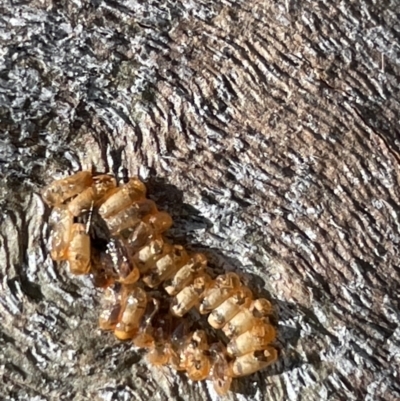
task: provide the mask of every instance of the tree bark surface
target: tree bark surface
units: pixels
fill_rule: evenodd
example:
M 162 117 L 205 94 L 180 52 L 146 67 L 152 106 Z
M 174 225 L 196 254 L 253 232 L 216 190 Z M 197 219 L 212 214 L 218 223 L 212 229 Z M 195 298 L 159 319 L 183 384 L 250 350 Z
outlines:
M 142 352 L 97 328 L 100 293 L 87 278 L 71 276 L 63 266 L 52 263 L 47 248 L 49 210 L 40 199 L 40 189 L 53 180 L 84 168 L 113 173 L 120 178 L 138 174 L 148 185 L 150 197 L 175 219 L 169 237 L 190 249 L 205 251 L 215 272 L 234 270 L 243 275 L 252 289 L 272 300 L 279 314 L 279 361 L 268 369 L 236 381 L 227 399 L 281 401 L 400 400 L 399 213 L 400 20 L 400 6 L 397 0 L 351 0 L 143 1 L 139 0 L 3 1 L 0 5 L 0 369 L 0 398 L 7 400 L 191 400 L 217 399 L 210 382 L 194 383 L 167 368 L 157 369 L 146 364 Z

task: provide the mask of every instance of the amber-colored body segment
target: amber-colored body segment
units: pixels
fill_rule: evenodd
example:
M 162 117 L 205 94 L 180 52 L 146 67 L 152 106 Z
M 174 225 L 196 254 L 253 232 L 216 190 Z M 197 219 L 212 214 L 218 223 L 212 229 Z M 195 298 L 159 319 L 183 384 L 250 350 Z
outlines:
M 168 280 L 164 281 L 164 287 L 166 291 L 169 295 L 176 295 L 180 291 L 187 286 L 193 281 L 195 276 L 200 276 L 205 272 L 207 261 L 206 257 L 202 254 L 194 254 L 186 264 L 182 268 L 178 270 L 174 276 Z
M 248 289 L 241 289 L 238 293 L 229 298 L 225 301 L 222 304 L 212 311 L 208 318 L 208 322 L 213 328 L 218 329 L 222 328 L 242 310 L 240 309 L 248 309 L 252 303 L 251 297 L 252 295 Z
M 208 352 L 209 348 L 207 337 L 204 331 L 198 330 L 193 333 L 187 340 L 187 345 L 182 349 L 181 365 L 187 372 L 190 379 L 194 381 L 204 380 L 209 376 L 211 368 L 211 359 Z
M 202 298 L 203 298 L 200 305 L 200 313 L 204 314 L 209 313 L 223 303 L 227 299 L 231 296 L 236 292 L 240 291 L 241 284 L 240 279 L 238 275 L 234 273 L 229 273 L 224 275 L 217 277 L 213 284 L 205 293 Z
M 65 202 L 65 201 L 82 192 L 87 188 L 91 186 L 93 181 L 91 172 L 87 171 L 82 171 L 63 179 L 55 181 L 43 189 L 42 196 L 46 203 L 50 206 L 57 206 Z
M 136 178 L 131 178 L 128 183 L 122 186 L 101 205 L 99 209 L 99 214 L 105 219 L 125 209 L 131 205 L 135 201 L 142 200 L 145 196 L 146 192 L 146 188 L 142 182 Z
M 153 320 L 160 307 L 160 301 L 156 299 L 152 298 L 148 300 L 147 307 L 141 322 L 138 333 L 134 338 L 133 341 L 136 346 L 142 348 L 147 348 L 154 347 L 155 343 L 155 330 L 152 325 Z
M 154 288 L 158 286 L 164 281 L 172 276 L 187 262 L 189 258 L 186 252 L 182 246 L 176 245 L 169 252 L 157 260 L 150 268 L 147 274 L 143 278 L 144 283 L 151 288 Z
M 174 316 L 181 317 L 187 313 L 191 309 L 198 304 L 201 296 L 210 284 L 211 280 L 210 276 L 205 274 L 201 276 L 194 279 L 193 283 L 178 293 L 172 302 L 171 307 L 171 312 Z
M 241 309 L 222 329 L 226 336 L 230 338 L 231 337 L 238 336 L 243 333 L 251 329 L 255 325 L 256 321 L 252 313 L 248 308 L 242 307 Z
M 232 364 L 232 371 L 233 377 L 247 376 L 253 373 L 266 367 L 271 364 L 277 360 L 277 350 L 271 346 L 269 346 L 263 351 L 255 351 L 236 358 Z
M 179 245 L 172 245 L 162 235 L 172 224 L 171 216 L 165 212 L 159 211 L 153 201 L 145 198 L 146 188 L 140 180 L 135 177 L 117 188 L 115 178 L 108 175 L 92 176 L 90 172 L 84 171 L 50 184 L 43 192 L 43 197 L 50 206 L 55 206 L 51 216 L 50 254 L 55 261 L 67 260 L 73 274 L 91 274 L 96 285 L 105 289 L 99 321 L 100 329 L 113 331 L 117 339 L 132 340 L 136 346 L 148 349 L 147 360 L 154 365 L 167 365 L 179 371 L 185 371 L 192 381 L 211 379 L 218 394 L 223 395 L 228 392 L 233 378 L 251 374 L 275 362 L 277 358 L 277 351 L 271 344 L 276 338 L 276 329 L 269 321 L 274 312 L 271 303 L 263 298 L 255 299 L 250 289 L 244 285 L 237 274 L 230 272 L 212 279 L 208 273 L 206 256 L 198 253 L 191 254 Z M 190 325 L 184 316 L 194 308 L 204 315 L 208 314 L 207 323 L 215 330 L 221 329 L 229 339 L 227 344 L 220 341 L 211 343 L 204 330 L 190 330 Z M 97 244 L 96 230 L 89 227 L 93 216 L 106 226 L 107 244 L 104 248 L 104 238 Z
M 138 287 L 133 288 L 125 287 L 122 297 L 122 311 L 121 316 L 114 330 L 114 334 L 118 339 L 123 340 L 131 339 L 135 336 L 139 329 L 142 316 L 144 315 L 147 303 L 147 296 L 145 291 Z
M 91 249 L 90 242 L 90 238 L 86 230 L 85 225 L 76 223 L 72 225 L 71 231 L 71 235 L 69 247 L 67 253 L 67 259 L 69 263 L 70 271 L 74 274 L 87 274 L 90 269 Z
M 275 330 L 272 326 L 267 324 L 260 323 L 255 325 L 249 330 L 235 338 L 230 341 L 227 347 L 227 351 L 230 356 L 238 357 L 255 351 L 262 350 L 268 345 L 275 339 Z
M 59 261 L 67 259 L 67 252 L 69 244 L 71 237 L 71 232 L 73 221 L 72 216 L 67 207 L 61 205 L 61 206 L 54 208 L 51 214 L 50 219 L 50 224 L 52 228 L 50 239 L 50 244 L 51 256 L 53 260 Z
M 143 219 L 145 217 L 150 214 L 154 214 L 157 210 L 155 203 L 152 201 L 147 199 L 143 199 L 131 205 L 127 208 L 122 210 L 115 214 L 105 219 L 111 234 L 117 234 L 122 231 L 136 227 Z
M 77 195 L 68 205 L 69 210 L 73 216 L 78 216 L 82 213 L 89 211 L 96 204 L 102 199 L 106 199 L 107 194 L 111 191 L 116 188 L 116 182 L 114 178 L 110 176 L 106 175 L 102 175 L 93 178 L 93 182 L 91 187 L 87 188 L 82 192 Z

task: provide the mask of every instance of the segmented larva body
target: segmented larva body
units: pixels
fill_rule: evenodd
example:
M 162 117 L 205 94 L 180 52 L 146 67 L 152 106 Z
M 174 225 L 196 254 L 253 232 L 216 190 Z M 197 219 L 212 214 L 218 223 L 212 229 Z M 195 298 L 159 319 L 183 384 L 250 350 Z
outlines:
M 103 307 L 99 320 L 100 327 L 105 330 L 112 330 L 117 338 L 132 341 L 137 346 L 148 349 L 147 360 L 155 365 L 168 365 L 180 371 L 186 371 L 191 380 L 212 379 L 217 392 L 222 395 L 228 392 L 233 378 L 251 374 L 275 362 L 277 358 L 277 351 L 271 344 L 276 337 L 275 329 L 269 320 L 273 313 L 272 306 L 267 299 L 255 299 L 250 289 L 243 284 L 237 274 L 230 272 L 212 279 L 207 268 L 207 258 L 201 253 L 188 253 L 182 246 L 169 243 L 162 235 L 172 224 L 172 218 L 166 213 L 158 210 L 154 202 L 146 198 L 146 187 L 138 178 L 132 178 L 125 184 L 118 187 L 114 178 L 108 175 L 93 176 L 90 171 L 82 171 L 64 179 L 55 181 L 43 190 L 42 196 L 46 203 L 53 208 L 51 220 L 50 254 L 55 261 L 67 260 L 73 274 L 91 274 L 97 285 L 104 288 Z M 207 316 L 207 324 L 192 330 L 184 317 L 194 311 Z M 102 239 L 89 230 L 87 215 L 102 222 Z M 218 339 L 215 329 L 221 330 L 229 340 L 224 342 Z

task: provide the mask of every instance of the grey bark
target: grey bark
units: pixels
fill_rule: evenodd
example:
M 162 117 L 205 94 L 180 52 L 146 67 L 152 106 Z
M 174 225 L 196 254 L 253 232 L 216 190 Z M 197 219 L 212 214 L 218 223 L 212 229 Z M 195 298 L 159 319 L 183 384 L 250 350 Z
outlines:
M 174 217 L 175 225 L 169 236 L 193 249 L 207 252 L 215 272 L 232 269 L 243 274 L 258 293 L 270 297 L 278 309 L 280 361 L 269 369 L 236 381 L 229 400 L 386 400 L 400 400 L 399 253 L 399 163 L 400 7 L 397 0 L 245 1 L 93 1 L 3 1 L 0 5 L 0 219 L 0 370 L 3 381 L 0 398 L 8 400 L 124 400 L 132 399 L 179 400 L 216 399 L 210 382 L 190 383 L 184 375 L 146 365 L 141 352 L 96 329 L 100 294 L 88 279 L 70 276 L 63 265 L 53 264 L 46 249 L 48 211 L 37 194 L 46 183 L 80 169 L 92 168 L 121 176 L 139 174 L 148 184 L 151 197 Z

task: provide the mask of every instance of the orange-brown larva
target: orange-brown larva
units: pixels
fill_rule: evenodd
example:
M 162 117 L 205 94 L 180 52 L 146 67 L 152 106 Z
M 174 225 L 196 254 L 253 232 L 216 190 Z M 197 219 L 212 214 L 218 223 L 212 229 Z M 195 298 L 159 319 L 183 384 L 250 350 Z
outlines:
M 213 380 L 215 391 L 221 395 L 226 394 L 231 386 L 232 378 L 251 374 L 277 361 L 277 351 L 272 344 L 276 336 L 276 331 L 270 320 L 273 310 L 271 303 L 263 298 L 255 299 L 251 290 L 243 284 L 238 275 L 231 272 L 212 278 L 207 267 L 207 259 L 203 254 L 187 252 L 182 246 L 172 244 L 163 237 L 163 233 L 172 225 L 172 219 L 168 214 L 158 210 L 154 202 L 146 198 L 146 186 L 137 178 L 132 178 L 125 184 L 117 186 L 114 178 L 108 175 L 93 175 L 87 171 L 82 171 L 64 179 L 53 182 L 42 192 L 45 202 L 53 207 L 50 243 L 50 254 L 55 261 L 66 260 L 73 274 L 91 274 L 96 284 L 104 289 L 103 308 L 98 322 L 102 330 L 111 330 L 119 340 L 132 340 L 136 346 L 148 349 L 147 360 L 154 365 L 167 365 L 177 370 L 186 372 L 189 378 L 195 381 L 209 379 Z M 90 212 L 92 219 L 100 224 L 102 233 L 100 237 L 97 230 L 91 231 L 85 215 Z M 193 309 L 208 317 L 199 322 L 197 318 L 189 320 Z M 229 341 L 219 340 L 217 329 L 222 330 Z
M 55 181 L 43 189 L 42 196 L 46 203 L 50 206 L 57 206 L 63 203 L 74 196 L 79 194 L 92 185 L 92 176 L 91 172 L 87 171 L 82 171 L 63 179 Z

